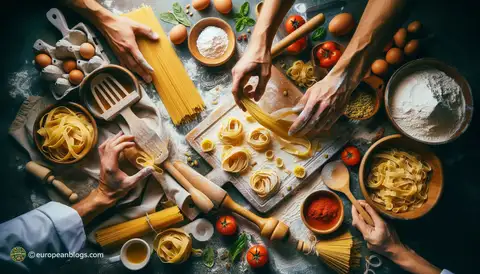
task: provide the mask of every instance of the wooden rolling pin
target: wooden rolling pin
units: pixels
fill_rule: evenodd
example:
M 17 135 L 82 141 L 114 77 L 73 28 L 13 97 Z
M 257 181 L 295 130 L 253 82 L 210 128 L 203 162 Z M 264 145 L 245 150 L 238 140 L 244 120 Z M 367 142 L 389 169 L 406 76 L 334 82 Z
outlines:
M 70 203 L 74 203 L 78 201 L 78 195 L 65 185 L 62 181 L 55 179 L 54 175 L 53 175 L 51 170 L 45 167 L 40 165 L 33 161 L 31 161 L 26 164 L 26 170 L 38 178 L 44 183 L 53 185 L 55 189 L 61 193 L 65 198 L 69 200 Z
M 261 236 L 262 236 L 271 240 L 283 240 L 288 238 L 289 234 L 289 227 L 282 222 L 272 217 L 268 218 L 264 218 L 260 217 L 238 204 L 230 197 L 226 191 L 200 174 L 183 162 L 176 161 L 173 164 L 176 169 L 195 187 L 206 195 L 218 206 L 230 210 L 254 223 L 259 227 Z
M 300 38 L 305 36 L 314 30 L 325 22 L 325 17 L 323 13 L 320 13 L 308 21 L 303 25 L 274 45 L 271 50 L 271 54 L 272 58 L 276 57 L 284 51 L 288 46 L 292 44 Z

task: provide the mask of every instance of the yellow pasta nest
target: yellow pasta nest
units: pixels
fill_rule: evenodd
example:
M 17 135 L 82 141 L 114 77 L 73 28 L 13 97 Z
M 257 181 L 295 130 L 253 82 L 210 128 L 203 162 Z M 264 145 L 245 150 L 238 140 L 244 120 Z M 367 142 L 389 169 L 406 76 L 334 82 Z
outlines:
M 212 140 L 206 138 L 202 140 L 201 144 L 201 148 L 203 152 L 208 152 L 212 151 L 215 147 L 215 145 Z
M 170 228 L 161 232 L 155 237 L 153 245 L 159 259 L 164 263 L 178 264 L 185 262 L 189 258 L 192 251 L 192 240 L 190 236 L 181 229 L 174 228 Z
M 304 178 L 306 174 L 306 171 L 304 167 L 302 166 L 299 165 L 295 166 L 293 170 L 293 175 L 294 173 L 295 177 L 300 178 Z
M 41 146 L 42 151 L 51 158 L 60 162 L 65 162 L 77 159 L 85 156 L 90 150 L 94 144 L 94 131 L 93 126 L 88 117 L 84 114 L 80 112 L 75 112 L 64 106 L 60 106 L 51 110 L 40 119 L 38 134 L 42 136 L 44 140 Z
M 263 169 L 255 171 L 251 176 L 250 179 L 250 186 L 257 195 L 262 198 L 266 197 L 278 191 L 280 184 L 280 180 L 276 172 L 270 169 Z
M 424 204 L 428 197 L 428 175 L 432 169 L 427 163 L 421 161 L 418 156 L 407 152 L 392 149 L 375 155 L 371 171 L 368 178 L 367 186 L 371 191 L 371 197 L 373 201 L 384 206 L 385 209 L 396 213 L 409 211 L 420 207 Z
M 239 173 L 245 171 L 249 166 L 251 157 L 250 152 L 246 149 L 241 147 L 237 147 L 225 146 L 222 155 L 222 167 L 224 171 L 235 173 Z
M 270 150 L 266 151 L 265 155 L 268 160 L 272 160 L 274 158 L 274 154 L 273 150 Z
M 288 69 L 286 73 L 291 79 L 295 81 L 296 85 L 300 86 L 301 87 L 308 87 L 306 88 L 313 86 L 317 81 L 317 80 L 314 74 L 314 70 L 313 66 L 311 62 L 304 63 L 304 62 L 300 60 L 295 62 L 294 62 L 292 66 Z
M 241 143 L 241 142 L 243 138 L 243 126 L 239 120 L 233 117 L 231 117 L 227 119 L 226 123 L 222 124 L 221 128 L 218 134 L 219 138 L 222 142 L 222 143 L 230 145 L 235 145 Z
M 256 128 L 248 134 L 247 141 L 247 142 L 251 147 L 257 151 L 262 151 L 268 148 L 271 142 L 271 137 L 270 133 L 267 129 L 263 128 Z
M 278 158 L 275 159 L 275 164 L 278 168 L 282 168 L 284 167 L 284 163 L 283 159 L 278 157 Z

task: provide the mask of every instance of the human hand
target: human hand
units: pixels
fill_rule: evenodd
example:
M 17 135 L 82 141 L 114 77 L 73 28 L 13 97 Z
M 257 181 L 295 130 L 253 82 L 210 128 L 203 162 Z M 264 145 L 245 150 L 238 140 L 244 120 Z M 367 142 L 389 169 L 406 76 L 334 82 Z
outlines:
M 309 133 L 317 134 L 322 131 L 329 130 L 342 114 L 350 96 L 350 92 L 347 92 L 340 77 L 326 75 L 326 77 L 308 89 L 304 95 L 293 109 L 296 112 L 301 112 L 292 125 L 289 130 L 289 135 L 303 136 Z
M 374 222 L 374 227 L 367 224 L 357 210 L 352 205 L 352 225 L 360 231 L 367 242 L 367 247 L 372 250 L 380 254 L 390 258 L 401 249 L 406 249 L 404 245 L 401 242 L 397 234 L 393 228 L 389 227 L 387 223 L 382 219 L 374 209 L 363 200 L 359 200 L 359 202 L 365 209 L 372 218 Z
M 240 100 L 241 96 L 244 95 L 257 101 L 263 96 L 265 89 L 270 77 L 272 60 L 270 50 L 265 46 L 256 42 L 252 39 L 246 51 L 232 70 L 233 83 L 232 86 L 232 93 L 237 105 L 244 111 L 246 111 L 246 109 Z M 251 76 L 259 76 L 258 83 L 255 89 L 243 95 L 244 88 Z M 257 41 L 261 39 L 258 37 Z
M 159 36 L 149 27 L 124 17 L 118 16 L 112 14 L 101 21 L 98 25 L 99 28 L 107 39 L 109 44 L 121 63 L 122 64 L 142 77 L 144 81 L 148 82 L 152 81 L 151 73 L 153 72 L 153 68 L 148 63 L 139 49 L 135 38 L 137 35 L 141 35 L 153 40 L 158 40 Z
M 119 155 L 124 149 L 136 146 L 133 141 L 135 136 L 125 135 L 120 131 L 118 134 L 108 139 L 99 146 L 100 164 L 101 164 L 100 177 L 98 191 L 105 198 L 113 203 L 124 196 L 140 181 L 152 173 L 153 169 L 149 167 L 144 168 L 132 176 L 129 176 L 121 170 L 119 169 L 118 160 Z

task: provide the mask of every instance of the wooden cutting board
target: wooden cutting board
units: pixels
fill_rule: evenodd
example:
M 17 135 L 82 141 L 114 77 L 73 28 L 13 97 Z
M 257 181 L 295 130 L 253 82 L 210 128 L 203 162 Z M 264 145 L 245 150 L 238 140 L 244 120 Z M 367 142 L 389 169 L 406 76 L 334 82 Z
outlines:
M 233 99 L 229 102 L 221 105 L 197 126 L 186 135 L 187 142 L 214 168 L 206 177 L 221 186 L 228 182 L 232 183 L 239 191 L 259 212 L 266 213 L 286 197 L 290 196 L 296 188 L 313 176 L 315 171 L 319 168 L 349 140 L 353 132 L 353 128 L 347 123 L 335 125 L 329 137 L 324 137 L 321 141 L 321 148 L 312 158 L 305 160 L 300 159 L 281 150 L 279 143 L 274 138 L 272 148 L 276 157 L 280 157 L 284 160 L 286 169 L 292 171 L 295 165 L 303 165 L 307 172 L 306 178 L 300 179 L 276 167 L 274 161 L 268 161 L 263 152 L 255 152 L 244 140 L 242 146 L 252 151 L 252 162 L 256 163 L 249 171 L 241 174 L 232 174 L 224 171 L 221 167 L 221 155 L 223 148 L 217 136 L 219 130 L 223 121 L 230 117 L 234 117 L 240 120 L 244 127 L 244 132 L 247 133 L 254 129 L 262 126 L 257 123 L 248 122 L 244 112 L 237 107 Z M 287 79 L 285 75 L 274 66 L 272 66 L 272 74 L 266 91 L 259 103 L 263 110 L 270 113 L 281 108 L 294 106 L 303 94 L 294 84 Z M 260 198 L 249 186 L 250 175 L 255 171 L 264 168 L 269 168 L 276 171 L 281 180 L 280 190 L 275 194 L 266 198 Z M 205 153 L 201 150 L 200 142 L 205 138 L 209 138 L 216 144 L 216 148 L 213 152 Z M 282 94 L 285 90 L 289 91 L 287 97 Z

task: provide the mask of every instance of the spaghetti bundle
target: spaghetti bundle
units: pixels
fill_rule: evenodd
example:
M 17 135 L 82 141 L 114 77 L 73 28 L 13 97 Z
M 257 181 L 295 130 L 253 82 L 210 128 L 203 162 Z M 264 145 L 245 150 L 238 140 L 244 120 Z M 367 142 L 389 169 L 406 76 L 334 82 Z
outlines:
M 177 264 L 185 262 L 189 258 L 192 251 L 192 240 L 190 236 L 185 232 L 181 229 L 174 228 L 170 228 L 165 230 L 161 232 L 155 237 L 153 245 L 155 252 L 156 250 L 158 258 L 164 263 L 168 263 Z
M 39 130 L 36 132 L 44 138 L 43 144 L 40 146 L 43 152 L 53 159 L 62 162 L 64 162 L 77 159 L 82 157 L 89 152 L 94 144 L 94 130 L 92 124 L 86 115 L 80 112 L 75 112 L 64 106 L 60 106 L 51 110 L 42 117 L 39 123 Z
M 280 184 L 280 180 L 276 172 L 270 169 L 262 169 L 254 172 L 250 178 L 250 186 L 257 195 L 262 198 L 266 197 L 278 191 Z
M 251 147 L 257 151 L 262 151 L 268 148 L 271 142 L 271 138 L 270 134 L 268 130 L 260 127 L 253 130 L 249 133 L 247 138 L 247 142 Z
M 138 42 L 139 48 L 146 60 L 154 68 L 153 83 L 173 122 L 176 125 L 191 121 L 205 108 L 204 102 L 187 73 L 170 42 L 158 21 L 151 7 L 146 6 L 126 14 L 124 16 L 150 27 L 160 36 L 157 42 L 146 38 L 138 38 Z
M 109 248 L 117 246 L 124 243 L 131 238 L 140 237 L 152 231 L 152 228 L 156 230 L 168 227 L 184 220 L 183 216 L 177 206 L 174 206 L 148 215 L 144 217 L 139 218 L 122 223 L 98 230 L 95 234 L 95 238 L 98 244 L 104 248 Z

